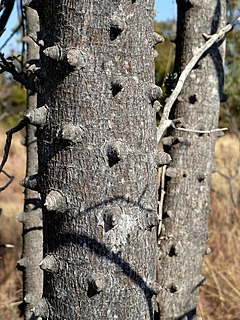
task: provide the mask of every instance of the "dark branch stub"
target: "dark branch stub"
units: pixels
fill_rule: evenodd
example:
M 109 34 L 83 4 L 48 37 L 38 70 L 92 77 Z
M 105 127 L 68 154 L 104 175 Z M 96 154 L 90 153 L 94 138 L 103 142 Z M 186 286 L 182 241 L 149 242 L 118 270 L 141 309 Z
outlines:
M 169 257 L 177 256 L 176 255 L 176 247 L 173 245 L 172 245 L 169 251 L 169 255 L 168 253 Z
M 170 292 L 172 293 L 176 293 L 178 290 L 177 286 L 175 284 L 171 284 L 171 285 L 169 289 Z
M 106 278 L 103 274 L 99 273 L 92 275 L 88 281 L 88 287 L 87 294 L 89 298 L 90 298 L 98 294 L 102 291 L 103 291 L 107 284 L 107 282 Z
M 190 104 L 194 104 L 198 101 L 196 95 L 197 94 L 192 94 L 194 95 L 189 96 L 189 102 Z
M 122 30 L 117 28 L 113 26 L 111 26 L 110 31 L 110 39 L 113 41 L 114 40 L 121 34 Z
M 112 20 L 111 22 L 110 31 L 110 40 L 113 41 L 121 34 L 124 29 L 125 29 L 126 25 L 125 21 L 119 17 L 115 16 Z
M 112 92 L 112 96 L 115 97 L 118 93 L 122 91 L 123 87 L 123 84 L 121 80 L 117 79 L 116 81 L 112 82 L 111 87 Z
M 110 168 L 117 164 L 121 159 L 120 150 L 116 147 L 118 146 L 113 145 L 109 145 L 111 146 L 108 146 L 107 152 L 108 162 Z

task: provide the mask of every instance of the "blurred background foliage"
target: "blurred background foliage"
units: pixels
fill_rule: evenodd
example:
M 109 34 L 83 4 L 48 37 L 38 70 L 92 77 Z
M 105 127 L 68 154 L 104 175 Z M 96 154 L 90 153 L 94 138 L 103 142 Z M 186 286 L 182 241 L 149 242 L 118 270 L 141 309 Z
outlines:
M 10 78 L 8 78 L 4 75 L 0 75 L 0 120 L 4 126 L 8 127 L 12 127 L 16 125 L 23 116 L 26 109 L 26 99 L 27 95 L 26 93 L 26 89 L 21 86 L 18 82 L 14 81 Z
M 162 87 L 165 79 L 168 74 L 173 72 L 174 63 L 175 59 L 175 47 L 174 40 L 176 32 L 176 21 L 170 20 L 171 21 L 159 22 L 154 21 L 154 27 L 156 32 L 160 34 L 165 38 L 165 43 L 156 45 L 156 50 L 158 51 L 158 55 L 155 60 L 155 76 L 156 84 Z

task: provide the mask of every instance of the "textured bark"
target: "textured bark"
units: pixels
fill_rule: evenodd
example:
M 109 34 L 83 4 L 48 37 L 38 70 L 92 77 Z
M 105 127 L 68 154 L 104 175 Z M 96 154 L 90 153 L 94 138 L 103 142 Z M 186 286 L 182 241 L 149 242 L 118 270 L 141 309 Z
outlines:
M 39 266 L 43 256 L 42 214 L 40 194 L 36 191 L 26 188 L 25 193 L 24 212 L 19 216 L 19 220 L 23 223 L 23 257 L 19 263 L 23 270 L 23 281 L 24 303 L 24 320 L 33 320 L 37 318 L 33 314 L 32 310 L 37 301 L 41 298 L 43 290 L 43 273 Z M 26 177 L 34 175 L 38 172 L 38 160 L 36 134 L 36 128 L 31 125 L 26 127 L 27 164 L 26 167 Z M 28 8 L 26 9 L 27 27 L 27 34 L 35 34 L 39 29 L 38 16 L 35 10 Z M 28 63 L 32 65 L 39 57 L 39 48 L 31 39 L 28 43 L 28 50 L 27 57 Z M 35 109 L 37 105 L 37 94 L 33 92 L 28 92 L 28 111 Z
M 156 226 L 158 222 L 156 211 L 157 196 L 156 192 L 157 178 L 156 132 L 154 102 L 161 94 L 160 88 L 154 86 L 154 52 L 153 47 L 156 41 L 152 26 L 153 0 L 137 1 L 124 0 L 106 1 L 61 1 L 44 1 L 37 7 L 37 1 L 32 1 L 39 13 L 41 33 L 44 43 L 41 61 L 47 76 L 41 83 L 38 98 L 39 113 L 47 111 L 47 115 L 42 117 L 42 126 L 38 131 L 39 173 L 42 198 L 45 204 L 43 211 L 44 235 L 44 258 L 40 266 L 44 271 L 44 291 L 43 298 L 35 308 L 35 315 L 50 319 L 153 319 L 154 300 L 153 296 L 159 291 L 155 284 L 156 272 Z
M 167 182 L 163 218 L 163 225 L 160 240 L 161 256 L 159 262 L 159 282 L 163 288 L 158 296 L 160 319 L 197 319 L 196 312 L 196 302 L 199 289 L 204 280 L 201 274 L 202 256 L 207 250 L 207 240 L 208 236 L 207 225 L 210 202 L 210 185 L 214 146 L 217 134 L 200 134 L 190 132 L 172 131 L 174 144 L 168 150 L 173 160 L 167 170 L 166 176 Z M 222 97 L 224 38 L 209 50 L 190 73 L 171 115 L 172 119 L 180 119 L 182 127 L 200 130 L 208 130 L 217 128 L 218 124 L 220 101 Z M 204 43 L 203 33 L 212 34 L 225 25 L 226 2 L 218 0 L 210 1 L 178 1 L 178 16 L 175 71 L 180 74 L 198 47 Z

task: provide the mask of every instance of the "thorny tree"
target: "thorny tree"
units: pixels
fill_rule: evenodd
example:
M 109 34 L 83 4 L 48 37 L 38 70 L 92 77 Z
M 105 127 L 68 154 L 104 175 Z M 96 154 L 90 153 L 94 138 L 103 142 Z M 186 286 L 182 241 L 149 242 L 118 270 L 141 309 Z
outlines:
M 170 154 L 173 159 L 166 171 L 166 190 L 162 221 L 163 222 L 160 237 L 159 281 L 162 287 L 158 299 L 160 319 L 197 319 L 196 312 L 196 300 L 199 289 L 204 280 L 201 274 L 202 255 L 208 253 L 207 244 L 208 235 L 207 228 L 210 200 L 210 183 L 212 172 L 213 155 L 215 142 L 219 132 L 209 131 L 218 127 L 220 102 L 223 97 L 224 59 L 224 50 L 225 38 L 223 37 L 206 51 L 190 73 L 171 113 L 171 119 L 179 119 L 175 123 L 179 130 L 172 130 L 170 135 L 165 141 L 165 148 Z M 205 1 L 178 1 L 178 11 L 177 28 L 175 72 L 180 75 L 191 59 L 205 43 L 209 35 L 216 33 L 219 29 L 225 26 L 226 8 L 226 0 L 221 0 Z
M 22 257 L 20 261 L 18 261 L 18 268 L 23 271 L 23 287 L 24 299 L 22 307 L 23 307 L 25 320 L 32 320 L 36 319 L 33 314 L 32 310 L 34 306 L 41 297 L 43 290 L 43 273 L 39 266 L 43 256 L 42 216 L 41 201 L 40 196 L 37 190 L 31 190 L 31 180 L 28 179 L 29 176 L 34 176 L 38 171 L 37 139 L 36 136 L 36 127 L 29 124 L 26 128 L 26 133 L 25 144 L 27 148 L 26 179 L 22 181 L 22 185 L 26 187 L 25 191 L 24 212 L 18 216 L 18 220 L 23 223 L 23 244 Z M 34 9 L 27 7 L 26 10 L 27 35 L 23 40 L 28 44 L 27 55 L 26 72 L 33 78 L 33 71 L 38 67 L 39 52 L 39 48 L 32 38 L 39 30 L 38 15 Z M 27 113 L 32 112 L 37 106 L 37 92 L 28 90 L 28 98 Z
M 154 86 L 154 45 L 160 38 L 153 33 L 152 17 L 154 13 L 152 0 L 142 1 L 62 1 L 34 1 L 30 4 L 37 10 L 40 20 L 39 40 L 44 42 L 40 57 L 42 67 L 46 75 L 39 85 L 37 112 L 31 115 L 31 122 L 38 122 L 38 142 L 39 162 L 38 185 L 44 204 L 43 213 L 44 257 L 40 267 L 44 270 L 44 287 L 43 298 L 35 308 L 35 316 L 54 319 L 153 319 L 154 306 L 152 297 L 159 291 L 155 284 L 156 272 L 156 227 L 157 223 L 156 204 L 157 198 L 156 179 L 157 161 L 155 111 L 153 104 L 161 95 L 161 88 Z
M 38 89 L 38 109 L 30 113 L 18 128 L 29 122 L 38 126 L 39 171 L 37 176 L 29 177 L 28 181 L 40 191 L 44 204 L 43 211 L 44 233 L 44 258 L 40 265 L 44 272 L 44 288 L 43 297 L 34 308 L 35 316 L 52 319 L 123 319 L 154 319 L 154 296 L 159 292 L 159 286 L 155 282 L 156 272 L 156 227 L 159 218 L 156 213 L 156 167 L 169 162 L 170 156 L 156 150 L 155 112 L 159 109 L 160 88 L 154 86 L 153 46 L 163 39 L 152 31 L 153 1 L 131 1 L 127 0 L 108 2 L 93 1 L 77 2 L 34 0 L 28 4 L 37 11 L 40 19 L 40 32 L 35 40 L 40 46 L 41 70 L 35 83 L 29 83 L 25 75 L 13 73 L 14 77 L 26 84 L 28 88 Z M 158 132 L 158 138 L 170 125 L 175 129 L 166 141 L 173 160 L 166 172 L 166 194 L 162 217 L 163 225 L 160 236 L 161 258 L 159 264 L 158 280 L 163 287 L 158 297 L 159 310 L 155 317 L 161 319 L 192 319 L 196 317 L 196 295 L 201 281 L 201 259 L 207 240 L 207 216 L 209 208 L 209 189 L 213 148 L 215 139 L 222 85 L 222 75 L 221 40 L 201 58 L 192 72 L 171 114 L 173 121 L 169 119 L 170 107 L 166 104 Z M 225 3 L 216 0 L 209 5 L 205 0 L 200 6 L 194 1 L 179 1 L 176 72 L 181 73 L 200 44 L 205 42 L 203 34 L 216 32 L 224 23 Z
M 8 131 L 5 152 L 0 170 L 2 171 L 9 151 L 12 134 L 30 123 L 38 126 L 39 174 L 25 178 L 24 183 L 29 189 L 38 189 L 45 204 L 43 209 L 44 233 L 44 258 L 40 266 L 45 272 L 43 298 L 34 309 L 35 317 L 58 319 L 69 318 L 123 318 L 153 319 L 153 296 L 159 291 L 156 282 L 156 226 L 158 222 L 156 211 L 157 194 L 156 183 L 156 172 L 158 164 L 156 145 L 155 102 L 161 95 L 161 89 L 154 85 L 154 45 L 163 38 L 153 33 L 152 18 L 154 13 L 152 0 L 143 2 L 127 1 L 116 1 L 112 3 L 90 2 L 43 2 L 33 1 L 28 4 L 39 13 L 40 31 L 34 39 L 41 47 L 40 61 L 42 68 L 33 70 L 37 78 L 28 73 L 18 72 L 11 63 L 2 56 L 1 71 L 8 71 L 31 91 L 38 91 L 38 110 L 33 110 L 14 128 Z M 28 268 L 23 257 L 23 266 Z
M 21 311 L 23 308 L 24 318 L 34 320 L 35 318 L 32 311 L 33 307 L 42 295 L 43 280 L 42 271 L 39 267 L 39 264 L 42 259 L 42 219 L 40 195 L 37 191 L 31 190 L 31 182 L 28 178 L 22 181 L 22 185 L 26 187 L 24 205 L 24 212 L 18 215 L 18 220 L 23 223 L 23 248 L 22 257 L 18 262 L 18 268 L 23 271 L 23 284 L 24 300 L 20 307 Z M 25 19 L 27 20 L 27 35 L 23 40 L 28 43 L 27 61 L 25 74 L 23 71 L 19 72 L 13 62 L 18 61 L 17 57 L 11 57 L 7 60 L 1 53 L 1 72 L 8 71 L 21 82 L 24 79 L 29 82 L 32 89 L 28 91 L 28 100 L 27 107 L 29 112 L 36 107 L 37 103 L 36 89 L 33 85 L 36 78 L 34 73 L 37 69 L 39 54 L 39 50 L 38 46 L 33 40 L 38 30 L 38 16 L 35 10 L 28 8 L 24 11 L 20 0 L 20 5 L 22 13 L 21 20 L 18 27 L 14 30 L 12 34 L 1 47 L 1 50 L 11 38 L 21 27 L 24 29 Z M 36 131 L 35 127 L 29 124 L 26 128 L 26 135 L 25 144 L 27 148 L 27 155 L 26 172 L 27 176 L 36 174 L 38 170 Z M 4 31 L 8 20 L 14 5 L 14 0 L 2 1 L 0 9 L 2 12 L 0 19 L 0 36 Z M 7 155 L 10 146 L 12 133 L 16 132 L 18 128 L 22 129 L 21 120 L 20 126 L 8 131 L 8 142 L 5 148 L 5 155 Z M 0 169 L 9 179 L 8 183 L 0 187 L 0 191 L 4 190 L 14 178 L 1 169 L 7 159 L 4 157 Z M 22 56 L 21 64 L 22 68 L 24 56 Z M 23 123 L 29 122 L 24 120 Z

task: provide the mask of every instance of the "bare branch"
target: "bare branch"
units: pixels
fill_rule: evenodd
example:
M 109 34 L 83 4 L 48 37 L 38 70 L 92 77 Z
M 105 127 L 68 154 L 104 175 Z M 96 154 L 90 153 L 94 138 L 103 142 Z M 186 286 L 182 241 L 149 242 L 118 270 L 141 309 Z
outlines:
M 14 178 L 14 177 L 9 175 L 6 171 L 2 170 L 2 173 L 6 175 L 9 179 L 9 181 L 2 187 L 0 187 L 0 192 L 6 189 L 12 182 Z
M 11 244 L 2 244 L 1 243 L 0 248 L 14 248 L 15 246 Z
M 11 145 L 12 135 L 17 132 L 23 129 L 26 125 L 30 123 L 30 122 L 29 118 L 26 117 L 18 123 L 15 127 L 7 131 L 6 134 L 7 136 L 5 145 L 4 149 L 4 153 L 2 161 L 0 167 L 0 173 L 3 172 L 3 168 L 8 158 L 9 152 Z
M 234 26 L 238 24 L 240 20 L 238 17 L 232 24 L 230 23 L 223 28 L 219 30 L 219 32 L 210 36 L 206 36 L 204 33 L 204 38 L 209 38 L 205 44 L 200 48 L 198 50 L 187 65 L 181 74 L 178 81 L 176 86 L 171 95 L 167 100 L 166 104 L 164 108 L 162 117 L 157 132 L 157 141 L 159 142 L 167 128 L 171 126 L 173 122 L 169 118 L 170 112 L 172 107 L 181 91 L 184 84 L 189 74 L 193 68 L 205 52 L 215 43 L 220 40 L 224 37 L 226 33 L 230 32 Z
M 2 50 L 7 44 L 11 39 L 19 30 L 21 27 L 21 22 L 17 27 L 6 40 L 0 48 L 0 51 L 2 51 Z
M 173 122 L 172 122 L 171 126 L 175 129 L 179 131 L 189 132 L 203 134 L 210 134 L 215 132 L 219 132 L 226 131 L 229 129 L 225 127 L 226 128 L 219 128 L 208 130 L 200 130 L 190 129 L 178 127 L 175 126 Z
M 0 36 L 1 36 L 5 29 L 5 27 L 12 11 L 14 4 L 14 0 L 6 0 L 3 2 L 1 2 L 1 5 L 3 5 L 5 9 L 4 10 L 0 18 Z
M 32 91 L 36 91 L 36 87 L 34 79 L 35 75 L 32 76 L 34 77 L 29 77 L 26 73 L 22 72 L 18 72 L 12 62 L 7 60 L 1 52 L 0 55 L 1 60 L 0 65 L 0 73 L 7 72 L 9 72 L 13 77 L 13 79 L 21 83 L 22 84 L 28 89 Z

